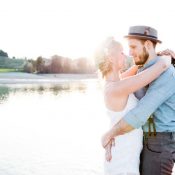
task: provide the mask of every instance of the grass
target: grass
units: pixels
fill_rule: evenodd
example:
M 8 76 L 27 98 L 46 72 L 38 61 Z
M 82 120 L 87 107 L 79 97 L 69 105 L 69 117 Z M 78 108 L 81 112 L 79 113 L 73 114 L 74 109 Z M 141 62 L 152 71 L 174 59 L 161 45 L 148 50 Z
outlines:
M 4 68 L 0 68 L 0 73 L 13 72 L 21 72 L 22 70 L 23 69 L 19 70 L 21 69 L 16 69 Z

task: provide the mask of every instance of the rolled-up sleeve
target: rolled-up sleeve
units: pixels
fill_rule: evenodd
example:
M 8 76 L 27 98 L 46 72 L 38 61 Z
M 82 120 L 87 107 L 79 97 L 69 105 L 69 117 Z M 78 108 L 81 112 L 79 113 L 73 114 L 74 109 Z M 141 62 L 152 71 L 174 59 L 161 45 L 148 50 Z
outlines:
M 145 124 L 150 115 L 163 103 L 173 94 L 175 93 L 175 72 L 173 67 L 171 67 L 158 78 L 150 84 L 148 89 L 145 95 L 138 103 L 136 107 L 131 110 L 125 115 L 123 119 L 130 125 L 135 128 L 138 128 Z

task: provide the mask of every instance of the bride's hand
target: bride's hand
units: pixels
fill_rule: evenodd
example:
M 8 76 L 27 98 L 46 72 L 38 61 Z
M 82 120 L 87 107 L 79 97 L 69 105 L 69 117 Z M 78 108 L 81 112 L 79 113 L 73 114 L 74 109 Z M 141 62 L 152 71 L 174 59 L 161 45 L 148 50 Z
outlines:
M 167 49 L 165 50 L 164 50 L 160 52 L 157 53 L 157 55 L 161 56 L 165 55 L 170 56 L 174 59 L 175 59 L 175 52 L 171 51 L 173 50 Z

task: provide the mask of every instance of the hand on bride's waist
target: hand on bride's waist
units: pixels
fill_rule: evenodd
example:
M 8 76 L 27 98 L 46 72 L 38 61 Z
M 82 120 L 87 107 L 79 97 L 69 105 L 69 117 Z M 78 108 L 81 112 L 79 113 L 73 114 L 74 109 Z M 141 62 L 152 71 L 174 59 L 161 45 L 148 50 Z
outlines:
M 101 142 L 104 149 L 107 145 L 113 143 L 111 144 L 115 145 L 115 139 L 114 138 L 110 138 L 109 134 L 107 133 L 105 133 L 102 137 L 102 138 Z

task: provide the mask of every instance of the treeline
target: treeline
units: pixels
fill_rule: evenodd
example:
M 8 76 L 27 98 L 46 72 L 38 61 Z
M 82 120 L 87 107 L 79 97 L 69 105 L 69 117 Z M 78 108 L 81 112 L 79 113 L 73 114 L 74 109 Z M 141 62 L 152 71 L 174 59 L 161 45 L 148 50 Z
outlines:
M 56 55 L 55 55 L 48 59 L 44 58 L 40 56 L 35 60 L 28 60 L 24 67 L 24 71 L 30 73 L 36 72 L 39 73 L 93 73 L 96 71 L 93 62 L 91 61 L 87 58 L 82 57 L 82 58 L 75 59 L 73 60 L 69 58 Z
M 3 51 L 4 50 L 0 50 L 0 56 L 3 57 L 8 57 L 8 53 Z
M 7 53 L 2 50 L 0 50 L 0 68 L 8 68 L 26 72 L 31 73 L 93 73 L 97 70 L 96 69 L 93 63 L 90 59 L 83 57 L 75 59 L 73 59 L 61 56 L 55 55 L 50 58 L 45 58 L 41 56 L 40 56 L 36 59 L 26 59 L 28 58 L 21 59 L 13 57 L 14 58 L 9 58 Z
M 24 68 L 25 63 L 26 65 L 26 60 L 22 59 L 18 59 L 12 58 L 13 59 L 6 57 L 4 57 L 0 56 L 0 68 L 5 68 L 12 69 L 23 70 Z
M 25 65 L 27 61 L 26 59 L 21 59 L 23 58 L 19 59 L 20 58 L 16 59 L 15 57 L 11 58 L 9 58 L 8 53 L 3 51 L 4 50 L 0 50 L 0 67 L 1 69 L 5 68 L 10 69 L 14 69 L 18 71 L 23 71 L 24 65 Z

